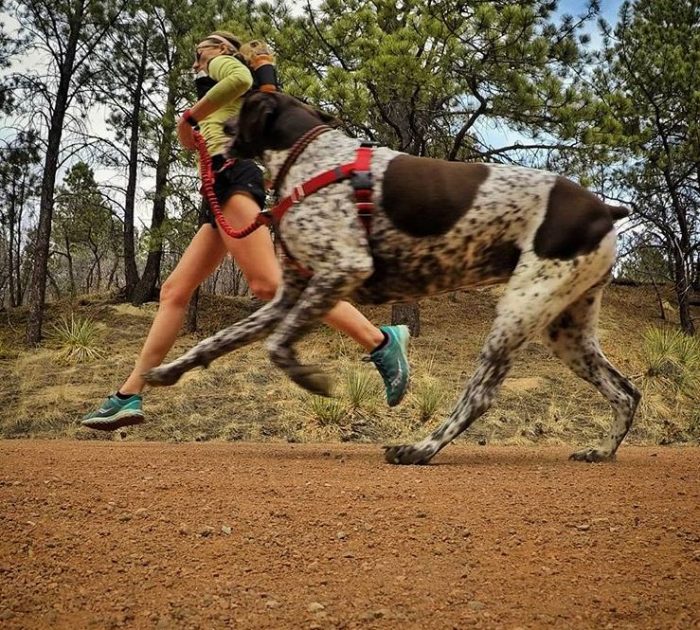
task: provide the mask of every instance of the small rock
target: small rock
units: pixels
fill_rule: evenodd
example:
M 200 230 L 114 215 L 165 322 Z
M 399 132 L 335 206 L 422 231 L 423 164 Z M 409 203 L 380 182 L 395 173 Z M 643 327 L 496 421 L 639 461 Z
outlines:
M 147 513 L 147 509 L 142 507 L 143 508 L 139 508 L 133 513 L 137 516 L 145 516 Z
M 347 534 L 345 532 L 341 531 L 339 531 L 338 533 L 337 531 L 336 537 L 338 540 L 342 540 L 347 538 Z
M 473 610 L 477 610 L 475 611 L 481 610 L 484 608 L 484 604 L 481 602 L 477 600 L 472 600 L 468 602 L 468 607 Z
M 191 532 L 189 528 L 185 523 L 181 523 L 178 529 L 178 532 L 182 535 L 189 535 Z
M 117 519 L 121 522 L 126 522 L 131 521 L 133 517 L 130 513 L 126 512 L 121 514 Z
M 206 525 L 208 526 L 204 526 L 200 529 L 199 533 L 201 537 L 207 537 L 213 534 L 215 530 L 214 529 L 213 527 Z
M 314 613 L 319 612 L 325 610 L 325 606 L 322 604 L 318 602 L 312 602 L 308 605 L 307 610 L 310 612 Z
M 271 609 L 279 608 L 280 604 L 279 602 L 273 599 L 271 599 L 266 602 L 266 608 Z
M 588 531 L 590 528 L 590 524 L 586 523 L 584 523 L 576 525 L 576 529 L 580 531 Z
M 231 535 L 232 531 L 232 528 L 226 525 L 223 525 L 221 528 L 222 533 L 226 535 Z

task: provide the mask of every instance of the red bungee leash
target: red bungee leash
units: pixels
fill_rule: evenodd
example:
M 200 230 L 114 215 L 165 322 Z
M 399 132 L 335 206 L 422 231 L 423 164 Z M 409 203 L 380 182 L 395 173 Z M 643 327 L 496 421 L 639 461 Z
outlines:
M 192 130 L 196 148 L 200 157 L 199 166 L 200 176 L 202 184 L 201 192 L 205 197 L 215 217 L 218 224 L 225 233 L 230 237 L 236 239 L 241 239 L 249 235 L 263 225 L 268 225 L 270 221 L 268 217 L 261 212 L 250 225 L 240 230 L 235 230 L 227 221 L 222 212 L 217 198 L 214 191 L 214 178 L 212 170 L 212 161 L 207 149 L 205 139 L 199 130 L 196 125 L 192 125 Z M 185 116 L 189 123 L 191 121 Z

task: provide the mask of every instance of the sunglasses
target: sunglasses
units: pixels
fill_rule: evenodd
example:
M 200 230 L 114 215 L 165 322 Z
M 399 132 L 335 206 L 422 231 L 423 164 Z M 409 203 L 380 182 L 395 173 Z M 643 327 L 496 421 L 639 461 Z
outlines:
M 219 44 L 212 44 L 208 45 L 203 45 L 196 48 L 195 53 L 195 57 L 197 62 L 199 62 L 201 58 L 202 52 L 204 49 L 211 48 L 216 48 L 220 46 Z

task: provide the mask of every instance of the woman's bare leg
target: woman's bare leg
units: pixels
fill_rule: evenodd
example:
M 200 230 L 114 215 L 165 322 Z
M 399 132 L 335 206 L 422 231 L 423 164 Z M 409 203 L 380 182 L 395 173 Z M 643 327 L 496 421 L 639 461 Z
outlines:
M 182 327 L 190 298 L 196 289 L 219 265 L 225 253 L 225 249 L 215 229 L 208 225 L 203 225 L 197 232 L 173 271 L 161 287 L 159 307 L 141 351 L 133 370 L 119 391 L 123 394 L 134 394 L 142 392 L 145 383 L 141 375 L 149 369 L 159 365 L 172 347 Z
M 265 300 L 272 299 L 281 281 L 281 270 L 269 231 L 264 228 L 260 228 L 247 237 L 239 240 L 229 237 L 220 228 L 219 231 L 227 249 L 234 258 L 244 274 L 251 290 L 259 298 Z M 372 351 L 384 341 L 384 334 L 352 305 L 346 302 L 340 302 L 323 318 L 327 324 L 351 337 L 367 351 Z M 244 194 L 237 194 L 229 199 L 222 212 L 234 229 L 240 229 L 250 224 L 259 212 L 259 208 L 253 199 Z

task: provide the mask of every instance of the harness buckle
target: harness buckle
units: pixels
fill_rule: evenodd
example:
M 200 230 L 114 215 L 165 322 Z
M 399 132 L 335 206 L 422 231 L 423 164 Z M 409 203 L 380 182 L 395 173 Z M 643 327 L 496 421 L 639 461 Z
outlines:
M 372 172 L 368 170 L 369 171 L 355 171 L 351 177 L 351 185 L 355 191 L 356 195 L 363 191 L 368 191 L 371 196 L 372 189 L 374 185 L 374 178 Z

